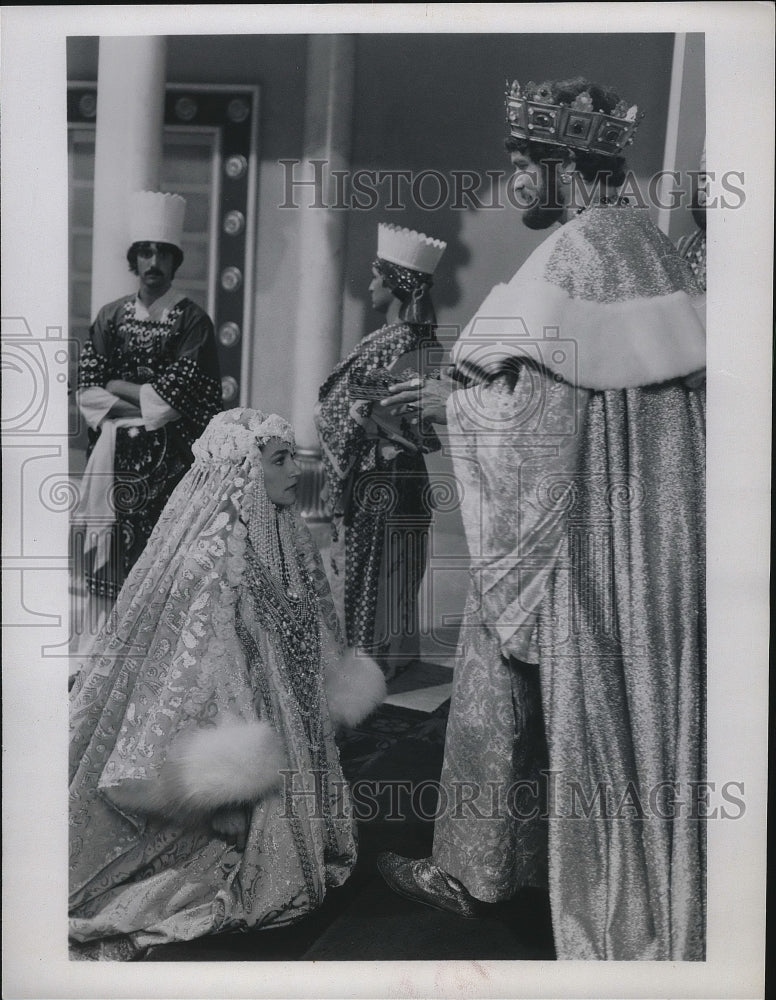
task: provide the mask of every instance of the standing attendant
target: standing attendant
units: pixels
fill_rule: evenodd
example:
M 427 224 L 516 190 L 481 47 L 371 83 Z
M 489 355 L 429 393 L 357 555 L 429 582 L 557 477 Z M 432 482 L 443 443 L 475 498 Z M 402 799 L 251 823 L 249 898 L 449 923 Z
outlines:
M 183 260 L 182 235 L 186 204 L 181 195 L 144 191 L 132 196 L 130 207 L 130 243 L 127 255 L 130 269 L 138 278 L 138 291 L 105 305 L 98 313 L 80 359 L 77 401 L 89 427 L 88 461 L 82 483 L 82 499 L 75 520 L 86 525 L 85 545 L 87 586 L 90 594 L 112 601 L 144 547 L 168 498 L 193 461 L 191 446 L 221 407 L 220 373 L 213 324 L 203 309 L 173 287 L 174 277 Z
M 435 315 L 430 293 L 434 273 L 447 244 L 407 228 L 384 224 L 378 228 L 378 248 L 369 289 L 374 310 L 385 317 L 384 324 L 364 337 L 355 349 L 338 365 L 320 389 L 316 417 L 326 476 L 327 503 L 332 520 L 331 570 L 334 590 L 343 606 L 348 644 L 368 649 L 390 678 L 418 657 L 420 650 L 418 592 L 425 571 L 431 515 L 425 455 L 441 446 L 430 426 L 412 427 L 403 416 L 393 417 L 376 405 L 392 383 L 426 375 L 435 362 L 438 366 L 442 349 L 434 335 Z

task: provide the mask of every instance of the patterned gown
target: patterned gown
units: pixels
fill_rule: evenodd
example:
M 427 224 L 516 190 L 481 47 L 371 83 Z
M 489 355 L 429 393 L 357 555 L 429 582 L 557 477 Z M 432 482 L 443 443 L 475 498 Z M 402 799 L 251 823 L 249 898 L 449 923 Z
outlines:
M 111 378 L 150 385 L 161 400 L 178 413 L 176 418 L 150 431 L 144 426 L 117 426 L 114 471 L 115 480 L 116 530 L 109 563 L 95 572 L 87 566 L 87 585 L 90 593 L 113 599 L 145 545 L 171 493 L 192 463 L 191 444 L 203 431 L 211 417 L 221 410 L 220 372 L 212 322 L 199 306 L 171 290 L 171 307 L 146 311 L 135 295 L 127 296 L 102 307 L 90 331 L 90 342 L 86 344 L 80 357 L 78 391 L 104 387 Z M 90 429 L 87 457 L 91 454 L 101 431 Z
M 342 774 L 324 678 L 325 665 L 337 662 L 342 650 L 340 631 L 321 559 L 305 524 L 296 517 L 296 550 L 303 592 L 291 594 L 279 586 L 257 559 L 235 507 L 239 500 L 214 466 L 199 479 L 186 478 L 178 487 L 120 594 L 110 620 L 72 688 L 70 716 L 70 948 L 74 960 L 128 960 L 141 956 L 149 946 L 193 939 L 215 933 L 288 925 L 320 905 L 328 889 L 343 884 L 356 862 L 356 841 L 348 787 Z M 213 832 L 207 818 L 183 821 L 127 806 L 127 788 L 135 789 L 134 802 L 149 801 L 177 736 L 218 726 L 225 719 L 270 725 L 282 748 L 284 781 L 250 806 L 248 835 L 244 848 Z
M 704 298 L 688 265 L 644 214 L 626 207 L 591 208 L 552 233 L 508 284 L 496 286 L 452 351 L 456 365 L 485 367 L 489 359 L 514 364 L 518 377 L 499 375 L 486 385 L 453 393 L 447 407 L 455 470 L 463 484 L 463 516 L 472 563 L 471 590 L 454 682 L 441 781 L 451 805 L 436 823 L 433 859 L 478 898 L 491 902 L 511 897 L 520 886 L 541 883 L 547 865 L 556 951 L 559 959 L 700 960 L 705 954 L 705 830 L 691 799 L 698 782 L 705 781 L 705 390 L 701 372 L 705 365 Z
M 419 436 L 406 426 L 402 433 L 414 436 L 421 450 L 418 454 L 403 450 L 390 459 L 381 458 L 379 440 L 366 434 L 363 426 L 352 416 L 352 385 L 388 368 L 396 379 L 434 372 L 434 361 L 438 368 L 441 345 L 429 335 L 429 327 L 396 322 L 370 333 L 335 369 L 320 389 L 316 418 L 326 477 L 327 506 L 333 520 L 331 557 L 332 587 L 342 606 L 348 644 L 367 649 L 389 673 L 417 657 L 419 650 L 418 592 L 426 567 L 431 508 L 429 482 L 424 455 L 441 447 L 435 433 L 424 426 Z M 359 404 L 368 417 L 372 403 Z

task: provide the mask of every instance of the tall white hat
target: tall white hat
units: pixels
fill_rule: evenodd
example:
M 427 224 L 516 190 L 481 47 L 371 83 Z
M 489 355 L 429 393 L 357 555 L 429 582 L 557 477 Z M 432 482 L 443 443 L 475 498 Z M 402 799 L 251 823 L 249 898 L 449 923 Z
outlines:
M 428 274 L 433 274 L 447 246 L 447 243 L 410 229 L 383 223 L 378 226 L 378 244 L 377 255 L 380 259 Z
M 130 200 L 130 244 L 138 242 L 150 242 L 171 244 L 181 250 L 183 227 L 186 205 L 185 199 L 177 194 L 146 191 L 141 191 L 133 194 Z

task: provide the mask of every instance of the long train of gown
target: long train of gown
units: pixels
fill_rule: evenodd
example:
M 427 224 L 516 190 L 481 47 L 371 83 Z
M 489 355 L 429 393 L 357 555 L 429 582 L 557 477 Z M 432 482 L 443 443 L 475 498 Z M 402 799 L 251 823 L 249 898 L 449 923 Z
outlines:
M 224 552 L 233 545 L 234 517 L 223 511 L 218 532 L 187 549 L 185 538 L 194 538 L 213 513 L 187 510 L 183 486 L 157 526 L 156 539 L 167 538 L 180 557 L 162 578 L 149 552 L 140 557 L 94 655 L 78 676 L 71 697 L 70 861 L 70 951 L 74 958 L 132 958 L 150 945 L 186 940 L 221 931 L 278 926 L 297 920 L 319 905 L 327 888 L 343 884 L 355 864 L 356 844 L 348 788 L 343 777 L 324 690 L 323 667 L 301 681 L 277 634 L 267 627 L 266 606 L 255 601 L 256 582 L 244 587 L 236 601 L 224 581 Z M 145 816 L 120 807 L 115 789 L 154 779 L 172 735 L 187 726 L 207 725 L 226 715 L 246 721 L 263 720 L 279 735 L 288 772 L 279 788 L 260 799 L 253 807 L 244 851 L 200 826 Z M 299 524 L 300 552 L 320 610 L 321 662 L 337 654 L 336 625 L 322 562 L 304 526 Z M 215 485 L 211 508 L 221 502 Z

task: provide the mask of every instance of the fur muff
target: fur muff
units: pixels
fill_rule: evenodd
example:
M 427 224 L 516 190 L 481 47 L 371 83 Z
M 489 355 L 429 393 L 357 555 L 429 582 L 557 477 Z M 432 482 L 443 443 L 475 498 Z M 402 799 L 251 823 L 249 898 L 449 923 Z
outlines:
M 325 690 L 331 718 L 335 725 L 354 726 L 373 712 L 385 699 L 387 693 L 385 678 L 382 671 L 375 661 L 362 652 L 352 648 L 347 650 L 340 660 L 327 665 L 325 677 Z
M 167 815 L 181 821 L 198 819 L 224 806 L 256 801 L 279 785 L 286 762 L 279 737 L 267 722 L 230 720 L 211 728 L 203 728 L 181 734 L 173 743 L 156 781 L 127 783 L 104 790 L 120 808 L 135 812 Z

